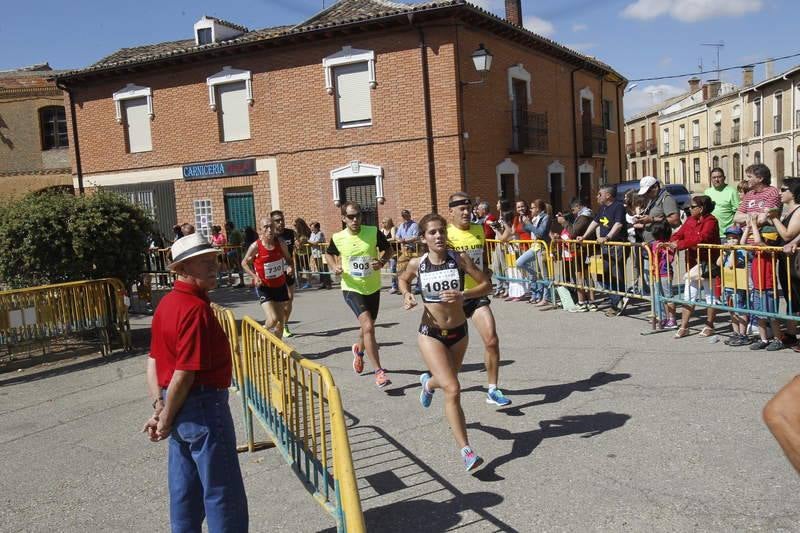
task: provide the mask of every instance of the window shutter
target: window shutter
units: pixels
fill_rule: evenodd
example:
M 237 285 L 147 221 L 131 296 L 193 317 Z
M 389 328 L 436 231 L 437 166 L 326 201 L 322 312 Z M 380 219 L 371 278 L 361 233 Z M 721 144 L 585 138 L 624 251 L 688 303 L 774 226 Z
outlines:
M 222 136 L 222 141 L 234 141 L 250 138 L 249 113 L 247 99 L 246 82 L 241 81 L 237 82 L 223 84 L 218 86 L 218 103 L 221 120 Z
M 152 150 L 149 110 L 146 97 L 128 99 L 123 101 L 125 112 L 125 119 L 127 127 L 129 150 L 132 153 L 147 151 Z
M 335 75 L 339 125 L 344 125 L 367 122 L 371 121 L 371 98 L 369 84 L 368 62 L 357 63 L 339 66 L 334 69 Z

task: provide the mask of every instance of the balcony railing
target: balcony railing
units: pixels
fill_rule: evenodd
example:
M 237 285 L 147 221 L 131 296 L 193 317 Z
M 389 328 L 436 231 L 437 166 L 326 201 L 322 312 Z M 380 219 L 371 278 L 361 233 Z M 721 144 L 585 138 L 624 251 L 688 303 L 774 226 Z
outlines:
M 713 146 L 717 146 L 721 145 L 721 130 L 718 129 L 713 132 Z
M 657 150 L 657 144 L 655 140 L 653 139 L 648 139 L 646 142 L 646 147 L 647 151 L 652 152 L 656 152 Z
M 692 149 L 696 149 L 700 148 L 700 138 L 699 136 L 697 137 L 693 137 L 692 140 Z
M 636 142 L 636 151 L 641 153 L 645 151 L 645 142 L 641 140 Z
M 670 153 L 670 143 L 666 142 L 664 143 L 663 144 L 663 155 L 669 155 Z
M 631 142 L 626 144 L 626 153 L 629 154 L 634 154 L 635 152 L 635 143 Z
M 773 132 L 776 133 L 780 133 L 782 130 L 782 116 L 780 115 L 777 115 L 773 116 Z
M 518 152 L 528 151 L 546 152 L 549 150 L 548 127 L 548 121 L 547 112 L 542 113 L 516 113 L 512 114 L 512 141 L 511 152 Z
M 682 152 L 686 150 L 686 141 L 684 140 L 680 140 L 679 143 L 679 151 Z
M 732 143 L 739 142 L 740 140 L 740 128 L 738 127 L 733 127 L 731 130 L 731 141 Z
M 608 152 L 606 136 L 606 132 L 605 127 L 585 124 L 583 128 L 583 138 L 581 154 L 582 157 L 592 157 L 593 155 L 606 154 Z

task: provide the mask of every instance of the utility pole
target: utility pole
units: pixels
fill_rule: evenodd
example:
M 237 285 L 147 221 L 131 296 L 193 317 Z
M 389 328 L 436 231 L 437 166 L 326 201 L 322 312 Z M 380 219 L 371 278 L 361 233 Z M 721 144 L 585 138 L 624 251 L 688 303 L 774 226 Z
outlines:
M 720 50 L 725 46 L 724 41 L 721 40 L 716 43 L 701 43 L 700 46 L 711 47 L 716 48 L 716 65 L 717 79 L 721 81 L 720 58 Z

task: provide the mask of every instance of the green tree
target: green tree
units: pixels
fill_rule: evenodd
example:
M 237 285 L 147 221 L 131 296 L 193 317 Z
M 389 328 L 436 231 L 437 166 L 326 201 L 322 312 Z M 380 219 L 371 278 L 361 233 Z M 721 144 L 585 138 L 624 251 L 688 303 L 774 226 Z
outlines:
M 145 248 L 152 221 L 140 208 L 129 203 L 119 195 L 101 191 L 91 196 L 79 197 L 57 192 L 29 195 L 21 199 L 0 206 L 0 281 L 12 287 L 22 287 L 104 277 L 117 277 L 130 286 L 140 275 L 142 268 L 142 253 Z

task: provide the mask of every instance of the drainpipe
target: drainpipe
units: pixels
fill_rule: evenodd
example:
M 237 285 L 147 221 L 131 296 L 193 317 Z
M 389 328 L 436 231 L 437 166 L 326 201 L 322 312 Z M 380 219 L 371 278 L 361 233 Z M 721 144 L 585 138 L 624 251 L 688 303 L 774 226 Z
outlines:
M 57 82 L 56 86 L 67 93 L 70 101 L 70 112 L 73 138 L 75 159 L 76 171 L 78 182 L 79 195 L 84 195 L 84 189 L 82 168 L 79 145 L 75 107 L 73 96 L 71 91 L 60 82 Z
M 616 100 L 615 105 L 617 112 L 617 133 L 618 141 L 620 140 L 623 142 L 618 142 L 619 156 L 618 181 L 622 181 L 622 178 L 626 162 L 625 145 L 626 140 L 624 130 L 624 116 L 622 113 L 622 94 L 620 91 L 621 87 L 624 82 L 618 82 L 616 85 L 616 92 L 615 96 Z M 658 148 L 656 158 L 658 159 Z M 659 129 L 657 124 L 657 130 Z
M 434 156 L 433 137 L 429 73 L 427 55 L 426 51 L 427 47 L 425 39 L 424 31 L 421 26 L 417 26 L 419 37 L 420 58 L 422 73 L 422 81 L 424 101 L 425 128 L 426 132 L 426 143 L 428 162 L 429 184 L 431 207 L 433 213 L 438 212 L 437 206 L 438 202 L 436 184 L 436 177 Z M 413 12 L 408 15 L 409 22 L 413 27 Z
M 574 167 L 576 174 L 576 184 L 579 179 L 579 162 L 577 136 L 577 121 L 575 99 L 575 73 L 583 68 L 582 65 L 571 70 L 570 75 L 571 86 L 572 112 L 573 147 Z M 550 176 L 548 173 L 547 178 L 547 185 L 550 186 Z M 576 193 L 578 192 L 576 186 Z
M 791 143 L 790 147 L 791 155 L 791 175 L 795 176 L 796 174 L 795 168 L 796 164 L 795 134 L 796 127 L 795 118 L 796 113 L 795 108 L 795 94 L 796 88 L 793 79 L 791 82 L 791 108 L 790 116 L 791 130 L 790 137 Z M 782 78 L 786 81 L 790 81 L 785 73 Z
M 468 193 L 467 180 L 467 156 L 466 152 L 464 116 L 463 97 L 464 85 L 461 80 L 460 47 L 460 38 L 459 33 L 460 25 L 456 24 L 455 27 L 456 38 L 455 53 L 456 69 L 458 89 L 458 98 L 457 102 L 458 110 L 458 123 L 459 147 L 461 151 L 461 167 L 460 171 L 461 185 L 461 191 Z

